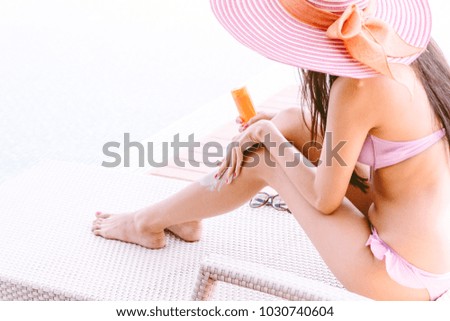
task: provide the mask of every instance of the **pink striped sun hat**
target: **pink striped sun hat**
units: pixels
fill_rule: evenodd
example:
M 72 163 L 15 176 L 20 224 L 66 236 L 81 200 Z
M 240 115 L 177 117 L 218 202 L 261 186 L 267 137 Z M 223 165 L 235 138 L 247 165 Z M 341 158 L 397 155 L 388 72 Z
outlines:
M 272 60 L 297 67 L 338 76 L 357 78 L 366 78 L 384 74 L 392 77 L 388 63 L 397 63 L 410 64 L 422 53 L 430 40 L 432 22 L 430 9 L 427 0 L 210 0 L 212 9 L 218 20 L 239 42 Z

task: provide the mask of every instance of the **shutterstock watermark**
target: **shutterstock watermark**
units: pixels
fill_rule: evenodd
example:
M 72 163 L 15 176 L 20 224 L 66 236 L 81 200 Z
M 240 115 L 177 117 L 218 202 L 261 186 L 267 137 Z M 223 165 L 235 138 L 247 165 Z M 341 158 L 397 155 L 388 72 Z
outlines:
M 188 164 L 192 167 L 206 166 L 211 168 L 216 167 L 221 163 L 216 159 L 229 159 L 232 149 L 239 147 L 239 142 L 231 142 L 225 147 L 217 141 L 209 141 L 203 144 L 195 140 L 194 134 L 189 135 L 187 141 L 180 140 L 180 134 L 175 134 L 172 141 L 168 142 L 164 142 L 159 146 L 160 150 L 155 150 L 155 142 L 149 142 L 145 145 L 139 142 L 130 140 L 130 133 L 125 133 L 123 142 L 108 142 L 103 145 L 103 154 L 110 159 L 102 161 L 102 166 L 110 168 L 122 166 L 127 167 L 131 167 L 131 160 L 132 156 L 136 157 L 140 168 L 148 165 L 157 168 L 168 166 L 170 159 L 179 167 L 184 167 Z M 246 167 L 251 167 L 256 166 L 263 160 L 267 166 L 275 167 L 276 163 L 269 155 L 274 154 L 283 157 L 290 155 L 290 159 L 285 161 L 285 167 L 292 167 L 297 166 L 302 162 L 308 166 L 314 166 L 299 150 L 295 149 L 292 142 L 284 142 L 278 146 L 275 142 L 270 139 L 269 134 L 264 137 L 263 142 L 257 143 L 246 142 L 240 149 L 245 151 L 246 159 L 245 158 Z M 332 133 L 328 132 L 325 135 L 325 139 L 328 143 L 325 148 L 325 160 L 317 160 L 317 164 L 321 165 L 324 161 L 326 166 L 331 166 L 334 160 L 341 166 L 348 166 L 339 153 L 346 143 L 346 141 L 342 141 L 334 144 L 332 138 Z M 323 147 L 321 143 L 313 142 L 306 142 L 300 150 L 308 152 L 311 148 L 321 152 Z M 264 156 L 262 160 L 259 154 L 255 152 L 259 147 L 264 147 Z M 187 152 L 187 158 L 182 159 L 181 154 L 183 150 Z M 201 155 L 201 160 L 195 160 L 195 155 Z M 160 155 L 160 159 L 156 160 L 156 155 Z M 171 151 L 168 150 L 170 145 Z

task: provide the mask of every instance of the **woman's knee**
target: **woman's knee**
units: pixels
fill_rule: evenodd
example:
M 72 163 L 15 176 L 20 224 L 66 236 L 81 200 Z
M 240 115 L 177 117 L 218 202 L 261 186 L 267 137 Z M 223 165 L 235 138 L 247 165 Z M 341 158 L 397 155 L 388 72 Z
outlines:
M 311 142 L 311 123 L 309 114 L 302 111 L 302 109 L 293 107 L 295 108 L 288 108 L 279 112 L 272 120 L 283 135 L 288 141 L 292 142 L 294 146 L 306 156 L 311 162 L 315 163 L 319 160 L 321 151 L 321 145 Z
M 292 107 L 294 108 L 288 108 L 280 111 L 272 120 L 272 121 L 277 127 L 286 139 L 293 141 L 299 140 L 299 134 L 304 131 L 305 123 L 303 117 L 302 112 L 300 108 Z

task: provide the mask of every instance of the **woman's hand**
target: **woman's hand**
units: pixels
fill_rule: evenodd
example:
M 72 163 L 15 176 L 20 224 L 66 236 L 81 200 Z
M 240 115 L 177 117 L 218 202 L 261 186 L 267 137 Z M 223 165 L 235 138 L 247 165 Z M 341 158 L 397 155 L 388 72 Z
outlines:
M 259 112 L 246 123 L 238 116 L 236 119 L 236 123 L 240 125 L 239 130 L 239 132 L 243 132 L 245 130 L 251 125 L 261 120 L 270 120 L 274 117 L 275 117 L 277 113 L 263 112 Z
M 226 180 L 226 184 L 230 184 L 232 180 L 237 178 L 240 173 L 244 159 L 244 152 L 253 148 L 261 146 L 261 143 L 268 134 L 278 132 L 277 127 L 269 120 L 265 119 L 261 119 L 233 138 L 227 149 L 227 157 L 222 161 L 215 178 L 219 180 L 222 179 Z

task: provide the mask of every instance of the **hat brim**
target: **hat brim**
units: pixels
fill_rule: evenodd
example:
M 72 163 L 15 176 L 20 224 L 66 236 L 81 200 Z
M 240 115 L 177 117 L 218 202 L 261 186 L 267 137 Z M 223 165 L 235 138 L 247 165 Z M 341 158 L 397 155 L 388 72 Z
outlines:
M 243 44 L 268 58 L 288 65 L 338 76 L 357 78 L 367 78 L 379 75 L 376 71 L 360 63 L 350 56 L 341 40 L 331 39 L 326 36 L 325 32 L 300 22 L 287 13 L 278 0 L 210 0 L 212 9 L 217 18 L 227 31 Z M 425 48 L 430 40 L 432 23 L 430 6 L 426 0 L 377 0 L 377 8 L 374 16 L 385 21 L 390 24 L 403 40 L 416 47 Z M 388 58 L 389 62 L 408 64 L 412 63 L 419 55 L 402 58 Z

